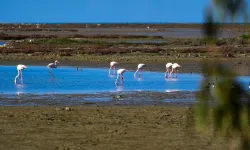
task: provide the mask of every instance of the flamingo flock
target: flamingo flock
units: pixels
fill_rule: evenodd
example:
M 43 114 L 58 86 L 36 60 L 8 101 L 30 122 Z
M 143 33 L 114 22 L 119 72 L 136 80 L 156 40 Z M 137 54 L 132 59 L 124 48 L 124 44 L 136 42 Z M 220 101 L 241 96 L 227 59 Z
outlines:
M 177 79 L 178 69 L 180 66 L 179 64 L 175 63 L 171 64 L 173 63 L 167 63 L 166 66 L 165 78 L 172 78 L 172 73 L 175 73 L 175 76 Z M 168 73 L 168 77 L 167 75 Z
M 129 71 L 123 68 L 116 71 L 116 65 L 120 64 L 112 60 L 112 62 L 110 62 L 109 75 L 117 75 L 116 82 L 115 80 L 115 85 L 123 85 L 124 83 L 124 73 Z M 178 68 L 181 67 L 179 64 L 175 63 L 167 63 L 166 66 L 165 78 L 172 78 L 172 73 L 174 73 L 176 78 L 177 78 L 178 72 Z M 136 72 L 134 74 L 134 78 L 142 78 L 142 74 L 144 71 L 145 66 L 146 68 L 146 64 L 141 63 L 139 64 L 138 64 Z M 19 76 L 20 79 L 22 83 L 22 78 L 23 78 L 22 74 L 22 70 L 27 69 L 25 68 L 29 68 L 28 67 L 22 64 L 18 64 L 20 65 L 17 65 L 17 69 L 18 73 L 14 80 L 14 83 L 17 84 L 17 80 Z M 49 72 L 54 78 L 55 76 L 52 72 L 52 70 L 58 67 L 59 61 L 57 60 L 56 59 L 54 63 L 50 63 L 46 66 L 49 68 Z

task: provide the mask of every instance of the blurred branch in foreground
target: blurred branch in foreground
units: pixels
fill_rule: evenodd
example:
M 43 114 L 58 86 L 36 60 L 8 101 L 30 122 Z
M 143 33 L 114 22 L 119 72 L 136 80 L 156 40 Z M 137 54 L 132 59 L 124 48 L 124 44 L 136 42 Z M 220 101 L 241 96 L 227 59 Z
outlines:
M 214 22 L 214 17 L 213 12 L 211 7 L 208 7 L 205 12 L 205 20 L 203 24 L 203 31 L 206 36 L 210 39 L 211 39 L 211 40 L 216 38 L 218 33 L 218 29 L 219 25 L 218 24 Z
M 250 115 L 250 100 L 248 92 L 243 89 L 237 78 L 236 74 L 222 65 L 218 63 L 214 63 L 210 64 L 205 62 L 203 66 L 203 70 L 204 78 L 200 91 L 199 96 L 199 101 L 195 107 L 196 119 L 196 123 L 197 127 L 206 127 L 212 125 L 214 130 L 215 135 L 221 134 L 233 137 L 239 137 L 241 144 L 241 149 L 250 149 L 249 139 Z M 204 33 L 208 39 L 216 39 L 218 31 L 218 25 L 215 20 L 215 16 L 214 12 L 220 12 L 222 17 L 222 21 L 225 22 L 228 20 L 233 22 L 237 19 L 244 18 L 244 21 L 248 21 L 248 17 L 247 2 L 244 0 L 212 0 L 215 10 L 212 9 L 212 7 L 208 7 L 205 14 Z
M 228 21 L 230 22 L 234 22 L 236 18 L 237 19 L 242 18 L 246 23 L 248 20 L 248 14 L 247 1 L 245 0 L 212 0 L 213 3 L 216 9 L 219 13 L 219 16 L 221 16 L 221 20 L 224 22 Z
M 209 125 L 209 120 L 212 121 L 213 128 L 216 133 L 221 133 L 227 135 L 240 135 L 242 143 L 243 149 L 249 149 L 249 137 L 250 113 L 250 101 L 248 93 L 244 90 L 236 78 L 235 74 L 218 63 L 214 63 L 210 64 L 205 63 L 203 67 L 203 72 L 205 76 L 201 88 L 199 95 L 199 101 L 196 107 L 196 118 L 197 127 L 205 127 Z

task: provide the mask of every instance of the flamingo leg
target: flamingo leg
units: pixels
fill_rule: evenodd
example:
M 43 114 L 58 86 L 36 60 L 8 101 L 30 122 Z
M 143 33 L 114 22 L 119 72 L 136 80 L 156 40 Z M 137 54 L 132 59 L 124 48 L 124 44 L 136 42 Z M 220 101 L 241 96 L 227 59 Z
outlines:
M 168 70 L 168 78 L 170 78 L 171 74 L 171 72 L 169 68 Z
M 118 85 L 119 76 L 118 74 L 116 80 L 115 84 Z
M 136 78 L 138 70 L 139 69 L 137 69 L 134 75 L 134 78 Z
M 121 74 L 121 83 L 123 86 L 124 82 L 124 76 L 125 75 Z
M 118 85 L 119 76 L 118 74 L 115 81 L 115 85 Z
M 165 77 L 165 78 L 169 77 L 166 75 L 169 74 L 168 69 L 169 68 L 166 68 Z
M 52 72 L 52 68 L 50 68 L 50 71 L 49 71 L 52 76 L 55 77 L 53 73 Z
M 23 84 L 23 79 L 20 79 L 20 83 Z
M 120 84 L 123 84 L 123 75 L 121 73 L 120 78 Z
M 174 79 L 176 76 L 176 70 L 175 68 L 173 73 Z
M 114 65 L 113 68 L 114 76 L 116 73 L 116 67 Z
M 173 67 L 172 70 L 169 74 L 169 78 L 172 78 L 172 73 L 173 73 L 175 69 Z
M 20 79 L 22 79 L 22 70 L 19 70 L 20 74 Z
M 178 69 L 176 69 L 176 79 L 178 74 Z
M 112 68 L 112 66 L 110 66 L 109 71 L 109 75 L 111 75 L 110 72 Z
M 140 71 L 140 77 L 142 77 L 143 70 L 141 68 Z
M 20 74 L 20 70 L 18 70 L 18 73 L 14 80 L 15 85 L 17 82 L 17 78 L 18 78 Z

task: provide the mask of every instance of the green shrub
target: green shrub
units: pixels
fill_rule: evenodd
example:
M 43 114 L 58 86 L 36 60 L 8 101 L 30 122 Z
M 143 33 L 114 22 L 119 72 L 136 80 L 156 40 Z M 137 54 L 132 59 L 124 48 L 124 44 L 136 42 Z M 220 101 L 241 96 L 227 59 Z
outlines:
M 248 34 L 244 34 L 240 36 L 244 39 L 250 39 L 250 35 Z

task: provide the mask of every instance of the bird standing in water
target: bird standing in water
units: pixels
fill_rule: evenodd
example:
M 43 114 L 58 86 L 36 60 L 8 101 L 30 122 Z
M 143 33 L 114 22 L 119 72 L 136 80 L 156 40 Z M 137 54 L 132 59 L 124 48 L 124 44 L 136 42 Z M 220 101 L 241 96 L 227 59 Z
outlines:
M 115 84 L 118 85 L 118 80 L 120 80 L 120 84 L 123 85 L 124 79 L 124 78 L 123 74 L 128 71 L 125 69 L 118 69 L 117 72 L 117 76 Z
M 170 66 L 171 68 L 173 64 L 171 63 L 167 63 L 166 66 L 165 78 L 171 77 L 170 76 Z M 167 75 L 168 73 L 168 77 Z
M 172 69 L 170 73 L 170 79 L 172 76 L 173 71 L 175 74 L 176 79 L 177 78 L 178 70 L 179 67 L 181 67 L 179 64 L 175 63 L 173 64 L 172 65 Z
M 17 64 L 17 69 L 18 73 L 14 80 L 15 84 L 17 83 L 17 78 L 20 76 L 21 81 L 22 79 L 22 70 L 26 69 L 27 67 L 27 66 L 20 64 L 18 66 Z
M 110 64 L 109 75 L 111 75 L 111 70 L 113 70 L 113 75 L 117 74 L 116 73 L 116 66 L 118 63 L 114 61 L 110 62 Z
M 59 61 L 57 60 L 54 61 L 56 62 L 48 64 L 47 66 L 50 70 L 49 71 L 52 76 L 55 77 L 53 73 L 52 74 L 52 69 L 57 68 L 57 67 L 59 63 Z
M 138 68 L 134 75 L 134 78 L 136 78 L 137 72 L 140 71 L 139 77 L 141 77 L 143 70 L 143 68 L 147 65 L 143 64 L 138 64 Z

